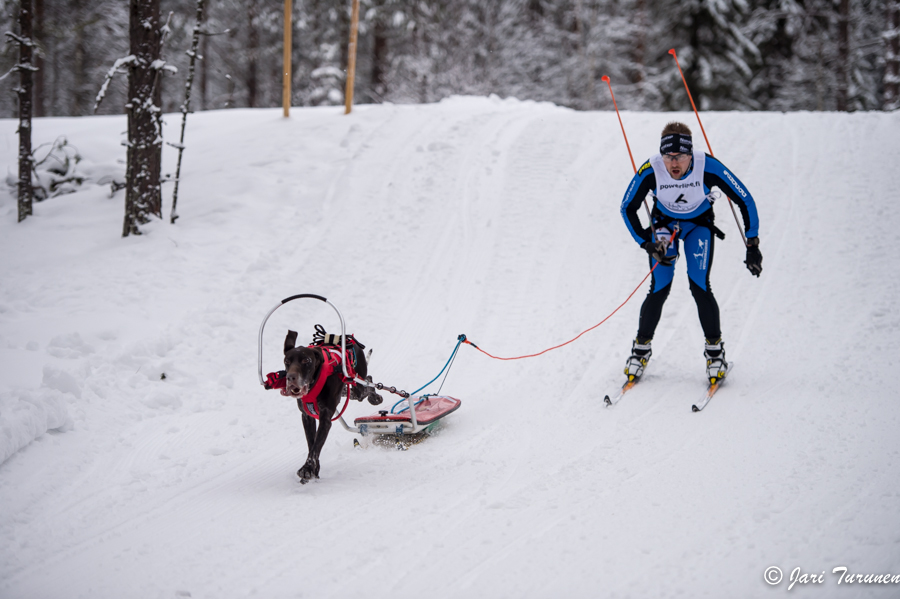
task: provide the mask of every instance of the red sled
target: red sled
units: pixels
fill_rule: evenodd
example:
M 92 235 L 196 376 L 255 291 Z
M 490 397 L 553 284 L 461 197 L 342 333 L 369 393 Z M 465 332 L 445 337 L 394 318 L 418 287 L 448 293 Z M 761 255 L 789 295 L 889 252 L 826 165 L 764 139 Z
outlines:
M 442 418 L 453 412 L 460 407 L 461 401 L 449 396 L 428 395 L 421 397 L 413 397 L 408 399 L 413 408 L 407 407 L 397 413 L 389 413 L 386 409 L 369 416 L 356 418 L 354 422 L 357 431 L 363 435 L 371 434 L 382 435 L 411 435 L 425 431 L 429 431 L 436 427 Z

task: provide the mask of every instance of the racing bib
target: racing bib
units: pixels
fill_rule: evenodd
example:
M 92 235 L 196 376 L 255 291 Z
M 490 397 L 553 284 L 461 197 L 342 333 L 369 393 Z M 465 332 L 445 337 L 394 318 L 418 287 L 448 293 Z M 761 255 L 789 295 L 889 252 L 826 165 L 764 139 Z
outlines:
M 701 152 L 693 152 L 693 168 L 690 174 L 684 179 L 676 180 L 669 175 L 661 155 L 657 154 L 650 158 L 650 162 L 655 174 L 657 183 L 656 194 L 657 200 L 669 213 L 690 213 L 698 208 L 706 198 L 703 182 L 705 163 L 705 154 Z

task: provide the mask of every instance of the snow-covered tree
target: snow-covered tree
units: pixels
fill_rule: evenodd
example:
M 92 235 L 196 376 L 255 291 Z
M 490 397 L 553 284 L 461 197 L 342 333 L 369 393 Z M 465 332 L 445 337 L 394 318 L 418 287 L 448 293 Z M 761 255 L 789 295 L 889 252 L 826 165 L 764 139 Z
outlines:
M 32 115 L 33 73 L 35 69 L 32 61 L 34 45 L 32 33 L 33 19 L 33 9 L 32 0 L 19 0 L 18 33 L 6 32 L 6 37 L 18 47 L 18 62 L 3 78 L 19 73 L 19 86 L 14 90 L 18 99 L 18 116 L 19 120 L 18 133 L 19 142 L 17 195 L 18 201 L 18 221 L 20 222 L 32 214 L 33 195 L 32 180 L 34 161 L 32 150 Z
M 900 108 L 900 0 L 887 0 L 885 8 L 885 25 L 883 34 L 884 48 L 884 75 L 883 79 L 884 93 L 883 109 L 888 110 L 895 110 Z
M 579 109 L 612 108 L 600 77 L 609 75 L 624 108 L 681 111 L 689 106 L 669 49 L 676 48 L 691 90 L 701 109 L 830 110 L 875 109 L 898 104 L 900 68 L 897 0 L 686 0 L 676 3 L 643 0 L 361 0 L 355 94 L 356 102 L 433 102 L 452 94 L 488 94 L 549 101 Z M 35 0 L 35 60 L 44 66 L 35 78 L 35 112 L 50 115 L 90 113 L 91 98 L 109 65 L 128 52 L 128 16 L 121 0 Z M 196 108 L 211 109 L 239 106 L 275 107 L 281 105 L 282 3 L 259 0 L 208 0 L 200 53 L 205 59 L 197 64 Z M 339 105 L 343 103 L 351 0 L 305 0 L 293 2 L 293 105 Z M 172 13 L 169 42 L 172 64 L 187 72 L 196 0 L 159 0 L 162 14 Z M 177 111 L 182 102 L 183 79 L 159 82 L 163 112 Z M 113 81 L 101 112 L 117 112 L 125 103 L 126 87 Z M 12 0 L 0 0 L 0 28 L 13 31 L 16 17 Z M 0 115 L 13 116 L 17 105 L 11 94 L 0 94 Z M 0 56 L 0 74 L 17 61 L 8 48 Z
M 759 108 L 771 110 L 844 110 L 877 109 L 882 105 L 879 99 L 880 60 L 882 51 L 880 35 L 883 29 L 883 11 L 878 0 L 772 0 L 757 6 L 748 25 L 748 34 L 760 48 L 763 61 L 755 71 L 751 87 L 752 92 L 759 102 Z
M 128 117 L 128 137 L 126 171 L 126 200 L 123 236 L 141 233 L 139 226 L 147 223 L 152 216 L 162 217 L 160 176 L 161 170 L 162 131 L 161 126 L 161 94 L 158 82 L 164 65 L 160 56 L 164 33 L 160 21 L 159 0 L 130 0 L 130 42 L 131 52 L 128 63 L 128 102 L 126 106 Z

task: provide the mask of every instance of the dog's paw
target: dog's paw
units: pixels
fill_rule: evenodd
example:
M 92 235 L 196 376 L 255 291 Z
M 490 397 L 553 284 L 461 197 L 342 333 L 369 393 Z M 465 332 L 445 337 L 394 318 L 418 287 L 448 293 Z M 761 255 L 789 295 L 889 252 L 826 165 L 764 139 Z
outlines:
M 317 469 L 309 464 L 305 464 L 302 468 L 297 471 L 297 474 L 300 479 L 301 484 L 305 484 L 311 480 L 315 478 L 319 478 L 318 474 Z
M 368 400 L 371 405 L 377 405 L 382 404 L 383 400 L 382 396 L 378 395 L 377 393 L 371 392 L 368 396 Z

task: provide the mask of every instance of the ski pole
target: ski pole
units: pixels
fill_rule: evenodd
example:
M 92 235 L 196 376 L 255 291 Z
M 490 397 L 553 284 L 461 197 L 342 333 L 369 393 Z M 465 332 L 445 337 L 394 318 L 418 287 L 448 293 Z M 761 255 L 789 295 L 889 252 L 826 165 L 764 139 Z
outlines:
M 635 174 L 637 174 L 637 170 L 624 127 L 611 86 L 610 78 L 604 74 L 601 78 L 601 80 L 607 83 L 614 105 L 615 110 L 617 115 L 632 165 Z M 656 239 L 656 232 L 653 226 L 653 222 L 651 212 L 645 198 L 642 200 L 648 215 L 649 223 L 654 243 Z M 674 235 L 672 239 L 674 240 Z
M 679 72 L 685 87 L 692 107 L 696 116 L 711 156 L 715 157 L 713 151 L 710 145 L 701 120 L 684 75 L 679 63 L 675 49 L 669 49 L 669 54 L 671 54 L 675 60 Z M 733 203 L 726 193 L 725 195 L 739 231 L 741 234 L 745 247 L 749 245 L 744 231 L 737 216 Z

